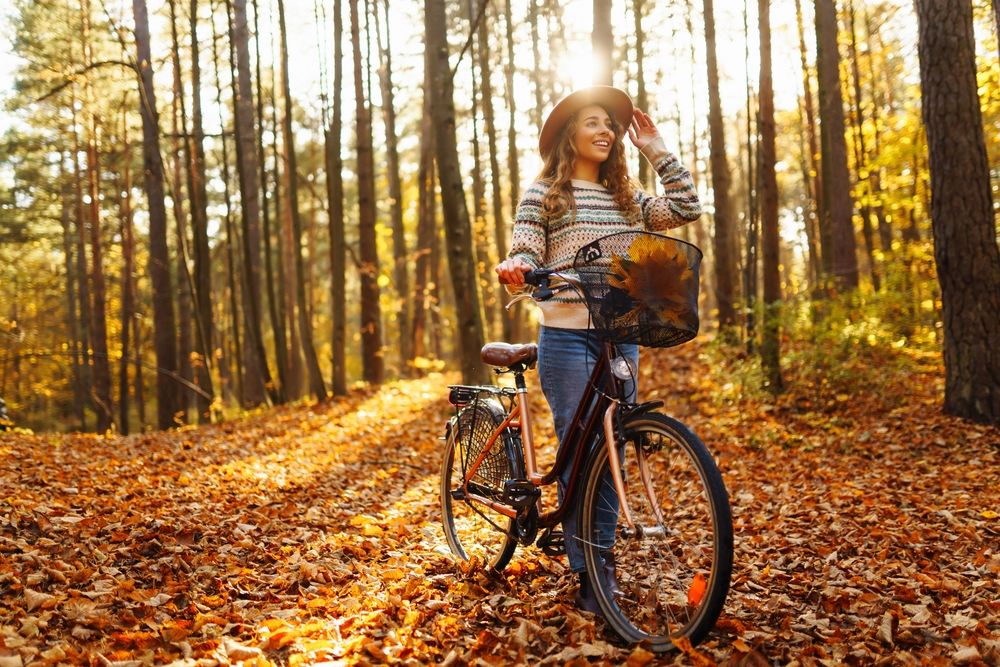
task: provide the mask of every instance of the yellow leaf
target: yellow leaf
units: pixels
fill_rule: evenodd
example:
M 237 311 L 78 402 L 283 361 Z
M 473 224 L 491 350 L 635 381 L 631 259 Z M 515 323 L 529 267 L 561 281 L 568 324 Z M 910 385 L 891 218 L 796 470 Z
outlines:
M 997 512 L 990 510 L 985 510 L 979 514 L 984 518 L 992 520 L 996 519 L 1000 516 Z

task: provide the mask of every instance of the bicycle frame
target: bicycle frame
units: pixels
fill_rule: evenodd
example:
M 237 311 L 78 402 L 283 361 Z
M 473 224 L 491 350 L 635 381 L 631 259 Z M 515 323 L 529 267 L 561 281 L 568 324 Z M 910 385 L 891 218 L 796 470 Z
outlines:
M 644 457 L 637 446 L 637 456 L 641 478 L 652 507 L 656 508 L 658 526 L 636 528 L 627 502 L 614 430 L 616 414 L 621 401 L 613 396 L 622 396 L 623 390 L 622 381 L 614 377 L 610 370 L 610 363 L 617 353 L 612 343 L 604 343 L 603 350 L 596 361 L 582 398 L 571 423 L 566 441 L 561 444 L 551 469 L 545 475 L 538 471 L 531 413 L 523 371 L 515 371 L 516 392 L 505 420 L 494 429 L 486 445 L 464 475 L 463 488 L 466 498 L 483 504 L 505 516 L 515 518 L 519 515 L 516 508 L 475 493 L 469 489 L 470 481 L 505 430 L 509 428 L 520 431 L 525 464 L 525 478 L 535 487 L 550 485 L 571 465 L 570 481 L 561 501 L 554 509 L 538 514 L 538 526 L 549 529 L 561 522 L 569 508 L 573 506 L 580 483 L 580 472 L 598 428 L 603 428 L 613 482 L 619 499 L 619 507 L 625 519 L 628 535 L 662 534 L 664 523 L 650 478 Z M 598 390 L 599 386 L 611 391 Z

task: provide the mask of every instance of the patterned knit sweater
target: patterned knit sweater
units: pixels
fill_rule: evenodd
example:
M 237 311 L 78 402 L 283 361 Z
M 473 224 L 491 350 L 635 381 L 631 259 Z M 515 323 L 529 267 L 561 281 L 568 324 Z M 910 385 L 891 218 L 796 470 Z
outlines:
M 514 223 L 509 257 L 522 259 L 535 268 L 544 267 L 563 272 L 570 269 L 578 249 L 608 234 L 631 230 L 665 231 L 694 221 L 701 215 L 702 209 L 691 175 L 666 148 L 662 139 L 657 138 L 640 150 L 654 168 L 666 193 L 661 196 L 653 196 L 641 191 L 636 191 L 635 198 L 641 213 L 641 220 L 631 221 L 624 216 L 605 187 L 596 183 L 574 179 L 572 183 L 576 206 L 575 217 L 569 211 L 561 219 L 549 221 L 547 236 L 546 225 L 542 215 L 542 201 L 549 185 L 538 180 L 528 188 L 519 204 Z M 589 316 L 583 300 L 572 290 L 567 290 L 540 304 L 544 326 L 572 329 L 586 329 L 589 325 Z

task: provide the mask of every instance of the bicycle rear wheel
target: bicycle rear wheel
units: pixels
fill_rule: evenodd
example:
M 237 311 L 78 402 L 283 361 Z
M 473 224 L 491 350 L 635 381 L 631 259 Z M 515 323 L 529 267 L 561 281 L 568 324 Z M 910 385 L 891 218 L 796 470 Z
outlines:
M 653 651 L 665 652 L 674 648 L 673 639 L 687 637 L 693 644 L 701 640 L 717 621 L 728 591 L 732 569 L 733 543 L 731 511 L 721 475 L 705 445 L 684 424 L 660 414 L 642 414 L 627 420 L 619 450 L 626 498 L 635 524 L 646 530 L 635 536 L 625 534 L 626 522 L 611 477 L 607 452 L 602 442 L 591 456 L 582 502 L 580 531 L 587 567 L 599 604 L 611 628 L 627 641 L 647 643 Z M 647 479 L 655 495 L 656 507 L 652 506 L 641 471 L 643 463 L 648 471 Z M 608 574 L 608 565 L 613 563 L 619 591 Z
M 510 560 L 518 544 L 514 536 L 514 520 L 479 502 L 469 499 L 463 485 L 465 474 L 487 446 L 492 432 L 504 421 L 505 413 L 501 405 L 495 399 L 479 399 L 462 409 L 450 424 L 441 472 L 440 498 L 444 531 L 450 549 L 454 555 L 463 560 L 471 561 L 490 571 L 500 573 Z M 469 483 L 468 491 L 487 499 L 500 499 L 504 482 L 520 476 L 520 453 L 511 435 L 506 430 L 490 448 L 484 460 Z

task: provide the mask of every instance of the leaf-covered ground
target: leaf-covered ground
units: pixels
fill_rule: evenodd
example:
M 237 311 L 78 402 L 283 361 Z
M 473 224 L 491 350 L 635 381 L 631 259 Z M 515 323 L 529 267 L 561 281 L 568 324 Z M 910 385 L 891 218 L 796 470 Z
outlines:
M 0 667 L 36 664 L 417 664 L 718 663 L 759 664 L 998 664 L 1000 654 L 1000 431 L 942 416 L 940 368 L 934 359 L 913 362 L 865 388 L 845 388 L 791 367 L 792 390 L 775 402 L 741 391 L 741 383 L 712 380 L 705 348 L 691 343 L 676 350 L 645 353 L 643 393 L 666 399 L 670 410 L 699 432 L 718 458 L 733 502 L 737 552 L 732 590 L 719 626 L 693 654 L 659 657 L 615 643 L 601 623 L 573 608 L 574 585 L 561 562 L 532 549 L 519 550 L 501 583 L 466 570 L 447 555 L 436 509 L 440 436 L 448 411 L 444 376 L 401 382 L 325 404 L 273 409 L 222 425 L 127 437 L 0 435 Z

